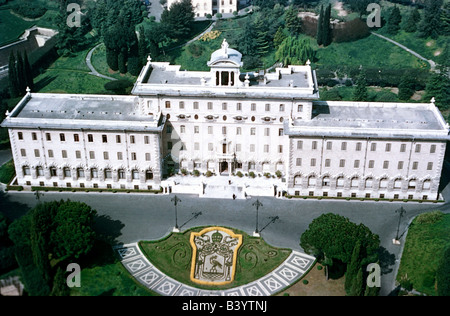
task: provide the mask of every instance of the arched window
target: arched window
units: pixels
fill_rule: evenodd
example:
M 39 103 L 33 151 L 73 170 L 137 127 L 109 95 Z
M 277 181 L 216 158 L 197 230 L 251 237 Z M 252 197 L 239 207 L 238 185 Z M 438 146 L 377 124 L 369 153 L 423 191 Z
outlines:
M 415 189 L 416 187 L 416 179 L 413 179 L 409 181 L 408 185 L 408 189 Z
M 44 172 L 43 167 L 39 166 L 36 168 L 36 173 L 37 177 L 41 177 L 44 176 Z
M 149 180 L 153 180 L 153 172 L 151 170 L 147 170 L 146 173 L 146 178 L 147 182 Z
M 294 185 L 297 186 L 301 186 L 302 182 L 302 177 L 300 176 L 295 176 L 294 179 Z
M 309 187 L 313 187 L 316 186 L 316 177 L 314 176 L 310 176 L 308 179 L 308 185 Z
M 118 178 L 121 179 L 125 179 L 125 170 L 123 169 L 119 169 L 118 172 Z
M 105 169 L 104 171 L 104 175 L 105 179 L 112 179 L 112 170 L 108 168 L 109 169 Z
M 139 170 L 135 169 L 133 170 L 132 171 L 132 179 L 135 180 L 139 180 Z
M 402 185 L 402 180 L 400 179 L 396 179 L 394 182 L 394 189 L 399 190 L 401 189 Z
M 64 167 L 63 172 L 65 178 L 67 178 L 71 177 L 71 171 L 69 167 Z
M 330 177 L 327 176 L 323 178 L 322 181 L 322 186 L 325 187 L 329 187 L 330 185 Z
M 92 168 L 91 171 L 91 177 L 94 179 L 98 178 L 98 169 L 96 168 Z
M 357 188 L 359 185 L 359 178 L 357 177 L 355 177 L 351 179 L 351 187 L 353 188 Z
M 57 175 L 57 171 L 56 167 L 51 167 L 49 168 L 50 172 L 50 176 L 52 177 L 56 177 Z
M 372 188 L 373 186 L 373 179 L 371 178 L 367 178 L 365 181 L 365 188 L 368 189 Z
M 85 176 L 85 172 L 83 168 L 77 168 L 77 177 L 80 178 L 84 178 Z
M 423 190 L 430 190 L 431 186 L 431 180 L 425 180 L 423 183 Z
M 337 187 L 344 187 L 345 179 L 344 177 L 338 177 L 337 180 Z
M 30 168 L 29 166 L 23 166 L 23 172 L 24 176 L 28 176 L 31 175 Z

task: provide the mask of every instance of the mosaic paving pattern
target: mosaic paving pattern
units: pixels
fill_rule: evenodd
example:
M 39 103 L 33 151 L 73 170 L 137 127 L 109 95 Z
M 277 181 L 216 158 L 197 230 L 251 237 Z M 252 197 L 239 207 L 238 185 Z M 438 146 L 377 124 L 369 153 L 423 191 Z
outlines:
M 231 289 L 220 291 L 212 291 L 197 289 L 179 282 L 171 278 L 164 274 L 149 262 L 149 260 L 142 254 L 136 242 L 135 244 L 123 245 L 114 247 L 115 251 L 120 258 L 123 265 L 133 276 L 138 281 L 146 287 L 153 291 L 165 296 L 269 296 L 281 291 L 299 280 L 303 275 L 315 263 L 315 258 L 299 252 L 293 251 L 286 261 L 271 273 L 249 284 Z

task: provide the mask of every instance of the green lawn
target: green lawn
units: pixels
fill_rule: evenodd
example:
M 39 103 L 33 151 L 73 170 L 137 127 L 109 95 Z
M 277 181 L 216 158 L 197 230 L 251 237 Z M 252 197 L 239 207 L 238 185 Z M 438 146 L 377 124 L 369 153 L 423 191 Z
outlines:
M 397 282 L 406 276 L 412 282 L 414 289 L 429 295 L 436 295 L 435 286 L 435 276 L 439 260 L 442 256 L 445 248 L 450 246 L 450 214 L 444 214 L 442 219 L 434 223 L 420 223 L 419 217 L 414 220 L 409 228 L 402 256 L 400 267 L 397 276 Z
M 90 71 L 86 64 L 85 59 L 87 54 L 91 48 L 89 48 L 70 57 L 60 57 L 47 69 L 41 74 L 34 78 L 35 86 L 35 92 L 48 93 L 60 93 L 83 94 L 109 94 L 108 90 L 104 90 L 104 86 L 109 80 L 96 77 L 88 73 L 91 72 Z
M 123 266 L 121 262 L 116 258 L 110 245 L 102 242 L 97 242 L 90 256 L 91 259 L 80 262 L 81 272 L 81 288 L 71 288 L 71 296 L 147 296 L 156 295 L 135 280 Z
M 117 71 L 118 72 L 110 72 L 110 69 L 106 61 L 106 49 L 104 45 L 105 44 L 102 44 L 95 50 L 92 56 L 91 60 L 92 64 L 97 71 L 102 74 L 108 76 L 118 79 L 122 79 L 120 80 L 126 79 L 133 83 L 136 81 L 137 77 L 133 76 L 129 73 L 125 74 L 121 74 Z
M 15 169 L 13 160 L 10 160 L 10 161 L 6 163 L 0 167 L 0 182 L 6 184 L 8 184 L 12 179 L 15 173 Z
M 0 46 L 16 41 L 24 32 L 27 29 L 31 27 L 37 23 L 33 21 L 26 21 L 12 14 L 11 14 L 10 10 L 0 10 Z
M 243 243 L 238 252 L 238 257 L 236 270 L 235 281 L 227 285 L 219 287 L 215 286 L 201 286 L 191 281 L 190 278 L 192 254 L 192 249 L 190 243 L 190 233 L 194 231 L 199 232 L 204 228 L 196 228 L 182 233 L 172 234 L 163 240 L 152 242 L 140 242 L 139 245 L 144 254 L 157 268 L 171 277 L 185 284 L 200 288 L 212 290 L 232 288 L 246 284 L 258 279 L 273 270 L 286 260 L 290 254 L 292 250 L 272 247 L 259 238 L 250 237 L 246 233 L 233 229 L 234 232 L 243 235 Z

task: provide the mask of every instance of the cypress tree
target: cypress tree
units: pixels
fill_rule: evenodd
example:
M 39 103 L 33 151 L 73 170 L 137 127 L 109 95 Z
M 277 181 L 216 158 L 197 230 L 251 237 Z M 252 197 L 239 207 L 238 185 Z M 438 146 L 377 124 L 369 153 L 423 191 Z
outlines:
M 324 46 L 327 46 L 331 44 L 332 36 L 330 27 L 331 11 L 331 4 L 329 4 L 324 13 L 324 17 L 322 23 L 323 23 L 322 30 L 323 36 L 322 41 Z
M 353 279 L 352 286 L 348 295 L 353 296 L 362 296 L 364 292 L 364 286 L 363 273 L 362 268 L 360 268 L 357 273 L 356 278 Z
M 425 38 L 429 36 L 434 39 L 437 39 L 441 31 L 441 12 L 442 0 L 427 0 L 425 3 L 424 13 L 422 17 L 421 23 L 419 25 L 418 34 L 420 38 Z
M 24 51 L 24 72 L 26 84 L 26 86 L 33 90 L 34 85 L 32 69 L 30 64 L 29 62 L 28 55 L 26 51 Z
M 361 242 L 358 240 L 356 243 L 352 253 L 351 259 L 347 266 L 347 270 L 345 276 L 345 289 L 347 293 L 349 295 L 354 281 L 360 268 L 360 260 L 361 246 Z
M 417 31 L 417 25 L 420 21 L 421 18 L 419 10 L 416 8 L 411 12 L 407 18 L 403 28 L 405 32 L 412 33 Z
M 361 70 L 356 82 L 356 86 L 354 90 L 353 97 L 353 101 L 368 101 L 368 97 L 369 97 L 367 89 L 367 84 L 366 80 L 365 71 Z
M 16 64 L 16 60 L 13 52 L 10 53 L 9 62 L 9 86 L 10 94 L 12 98 L 15 98 L 19 96 L 19 90 L 17 72 Z
M 319 46 L 323 44 L 323 24 L 324 16 L 323 5 L 321 5 L 320 15 L 319 16 L 317 28 L 317 33 L 316 40 L 317 38 L 317 43 Z
M 17 59 L 16 68 L 18 81 L 19 95 L 23 95 L 25 93 L 26 87 L 26 81 L 24 73 L 24 65 L 22 56 L 20 52 L 17 52 Z
M 391 11 L 387 21 L 387 26 L 386 24 L 388 34 L 390 34 L 395 35 L 400 29 L 400 25 L 402 18 L 399 8 L 396 6 L 394 6 Z

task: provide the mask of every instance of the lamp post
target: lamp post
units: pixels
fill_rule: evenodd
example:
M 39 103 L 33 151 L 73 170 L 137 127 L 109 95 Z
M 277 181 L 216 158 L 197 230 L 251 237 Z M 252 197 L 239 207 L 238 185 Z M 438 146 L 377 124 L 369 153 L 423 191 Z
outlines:
M 177 204 L 182 201 L 175 195 L 175 197 L 170 200 L 174 203 L 175 209 L 175 226 L 173 230 L 173 232 L 179 232 L 179 230 L 177 220 Z
M 262 207 L 263 205 L 259 200 L 258 198 L 252 205 L 256 207 L 256 228 L 254 233 L 253 234 L 254 237 L 260 237 L 259 231 L 258 228 L 258 217 L 259 207 Z
M 396 211 L 394 212 L 399 213 L 399 219 L 398 223 L 397 232 L 395 239 L 393 241 L 394 244 L 400 244 L 399 237 L 399 229 L 402 216 L 406 213 L 406 212 L 402 206 L 401 208 L 396 210 Z

